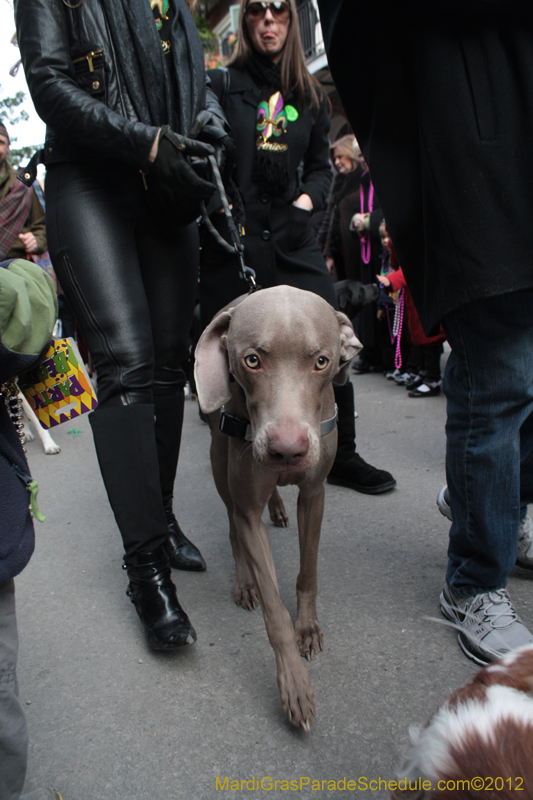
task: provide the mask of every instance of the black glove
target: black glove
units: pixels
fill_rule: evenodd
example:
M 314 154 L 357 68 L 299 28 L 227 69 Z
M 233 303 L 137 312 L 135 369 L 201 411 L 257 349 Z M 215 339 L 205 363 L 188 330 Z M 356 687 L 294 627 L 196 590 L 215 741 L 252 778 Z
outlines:
M 189 133 L 191 138 L 206 142 L 215 146 L 222 139 L 228 136 L 222 119 L 210 111 L 206 110 L 201 110 L 192 124 Z
M 179 135 L 172 131 L 169 126 L 163 126 L 159 133 L 158 153 L 151 168 L 151 173 L 155 175 L 160 182 L 185 195 L 188 202 L 206 200 L 215 192 L 215 185 L 201 177 L 198 172 L 205 172 L 205 167 L 209 166 L 207 156 L 214 154 L 215 150 L 211 145 Z M 188 161 L 188 157 L 193 157 L 194 168 Z
M 203 142 L 206 142 L 214 146 L 217 165 L 224 181 L 229 178 L 234 162 L 235 145 L 225 129 L 223 120 L 218 116 L 207 110 L 203 110 L 198 114 L 193 123 L 189 132 L 190 137 Z

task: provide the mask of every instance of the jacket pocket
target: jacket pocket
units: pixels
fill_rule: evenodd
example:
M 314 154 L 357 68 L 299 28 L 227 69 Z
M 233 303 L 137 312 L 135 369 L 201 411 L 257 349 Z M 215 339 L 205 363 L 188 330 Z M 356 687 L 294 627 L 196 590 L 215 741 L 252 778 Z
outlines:
M 480 140 L 485 141 L 494 141 L 496 137 L 496 119 L 492 96 L 492 92 L 489 68 L 482 39 L 478 35 L 473 34 L 463 38 L 461 45 L 464 63 L 472 99 L 473 107 Z
M 105 103 L 106 90 L 104 70 L 104 58 L 102 49 L 95 48 L 82 54 L 74 56 L 72 60 L 75 73 L 75 80 L 78 86 L 89 94 L 94 96 L 99 100 Z
M 286 249 L 288 253 L 292 253 L 306 245 L 312 233 L 310 225 L 311 212 L 291 204 L 289 209 L 286 238 Z

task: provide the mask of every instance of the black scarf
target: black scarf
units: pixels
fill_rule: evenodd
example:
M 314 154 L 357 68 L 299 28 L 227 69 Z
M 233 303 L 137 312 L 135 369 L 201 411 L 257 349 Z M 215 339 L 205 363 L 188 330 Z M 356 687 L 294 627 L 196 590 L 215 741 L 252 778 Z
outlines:
M 260 191 L 273 196 L 286 196 L 290 186 L 290 159 L 288 147 L 282 150 L 274 150 L 262 149 L 260 145 L 265 144 L 262 140 L 262 135 L 254 128 L 254 133 L 256 144 L 254 152 L 254 161 L 252 173 L 252 181 L 260 187 Z M 282 90 L 281 79 L 281 68 L 280 61 L 276 64 L 269 58 L 252 50 L 250 57 L 245 68 L 261 91 L 261 100 L 268 104 L 269 98 L 276 92 Z M 288 97 L 282 97 L 285 104 L 292 95 L 292 91 Z M 278 142 L 272 137 L 268 141 Z M 283 140 L 287 136 L 283 135 L 279 139 Z M 281 140 L 279 144 L 286 144 Z
M 158 127 L 168 123 L 175 132 L 187 135 L 193 121 L 201 109 L 205 107 L 205 86 L 203 52 L 199 36 L 193 19 L 184 0 L 171 0 L 173 15 L 171 36 L 172 50 L 171 64 L 166 63 L 160 38 L 148 0 L 101 0 L 110 28 L 114 46 L 117 53 L 129 95 L 141 122 Z M 174 96 L 173 86 L 177 87 L 178 97 Z
M 261 54 L 254 50 L 251 50 L 250 57 L 245 67 L 259 88 L 272 91 L 281 91 L 281 61 L 275 63 L 268 57 Z

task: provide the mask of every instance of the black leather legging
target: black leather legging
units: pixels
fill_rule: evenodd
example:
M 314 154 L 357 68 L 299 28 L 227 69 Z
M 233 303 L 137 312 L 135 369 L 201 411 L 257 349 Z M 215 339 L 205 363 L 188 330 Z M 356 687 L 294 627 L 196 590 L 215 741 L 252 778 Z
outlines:
M 155 395 L 175 394 L 185 380 L 181 365 L 187 357 L 188 340 L 197 289 L 198 261 L 198 236 L 196 223 L 180 229 L 155 216 L 149 206 L 141 176 L 137 170 L 115 161 L 52 164 L 48 168 L 46 182 L 48 244 L 54 268 L 62 288 L 69 300 L 97 370 L 99 404 L 101 408 L 120 404 L 151 403 Z

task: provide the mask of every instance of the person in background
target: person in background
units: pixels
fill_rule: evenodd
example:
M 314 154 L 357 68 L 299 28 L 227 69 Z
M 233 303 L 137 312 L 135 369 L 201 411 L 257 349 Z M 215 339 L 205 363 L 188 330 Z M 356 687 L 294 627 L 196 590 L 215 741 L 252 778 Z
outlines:
M 284 284 L 315 292 L 336 308 L 336 297 L 333 283 L 310 223 L 311 212 L 324 204 L 331 182 L 331 170 L 328 157 L 330 124 L 324 92 L 307 70 L 300 41 L 295 0 L 243 0 L 240 7 L 238 45 L 227 70 L 210 71 L 211 80 L 229 122 L 235 144 L 235 167 L 233 178 L 243 203 L 246 217 L 245 262 L 256 271 L 258 284 L 264 288 Z M 385 492 L 397 485 L 390 473 L 367 464 L 356 451 L 353 388 L 349 381 L 345 386 L 334 387 L 338 413 L 339 442 L 336 460 L 328 478 L 328 482 L 371 494 Z M 206 326 L 220 309 L 245 291 L 245 284 L 239 277 L 239 262 L 208 239 L 202 250 L 200 297 L 202 327 Z M 212 217 L 215 226 L 227 237 L 224 215 L 215 212 Z
M 384 347 L 384 363 L 390 363 L 391 367 L 384 375 L 388 380 L 398 381 L 409 358 L 412 347 L 407 330 L 407 324 L 404 318 L 405 299 L 403 290 L 399 290 L 393 293 L 388 292 L 381 286 L 377 302 L 377 317 L 380 325 L 385 326 L 388 335 L 386 347 Z M 382 250 L 380 276 L 389 276 L 397 270 L 399 266 L 384 219 L 382 219 L 379 228 Z
M 9 165 L 7 158 L 10 147 L 10 138 L 6 128 L 0 121 L 0 260 L 19 258 L 25 258 L 27 254 L 43 254 L 47 249 L 44 212 L 34 188 L 25 186 L 17 180 L 17 174 L 14 168 Z
M 349 222 L 349 229 L 353 240 L 354 258 L 361 281 L 365 284 L 373 282 L 375 274 L 380 267 L 382 249 L 379 226 L 383 216 L 370 174 L 368 166 L 357 143 L 358 156 L 361 169 L 359 191 L 354 199 L 351 218 Z M 363 308 L 356 321 L 355 331 L 364 348 L 351 368 L 358 374 L 373 372 L 385 372 L 391 365 L 384 360 L 389 346 L 389 338 L 386 330 L 377 320 L 377 307 L 374 303 Z
M 379 283 L 387 292 L 394 293 L 404 288 L 405 313 L 412 345 L 417 355 L 417 367 L 413 366 L 412 359 L 410 369 L 415 371 L 411 371 L 411 376 L 405 383 L 409 396 L 415 398 L 428 398 L 440 394 L 442 382 L 440 364 L 445 338 L 442 328 L 435 336 L 427 337 L 424 332 L 417 312 L 408 288 L 403 271 L 401 267 L 388 275 L 375 275 Z
M 15 424 L 17 416 L 16 376 L 36 366 L 43 351 L 50 342 L 57 313 L 57 302 L 53 281 L 40 267 L 22 259 L 0 261 L 0 800 L 62 800 L 55 790 L 43 788 L 21 796 L 26 773 L 28 756 L 28 732 L 26 720 L 19 698 L 16 671 L 18 648 L 18 635 L 15 604 L 15 578 L 28 564 L 34 549 L 33 511 L 40 517 L 36 504 L 37 484 L 31 477 L 21 441 Z
M 318 241 L 323 250 L 325 260 L 334 281 L 349 279 L 361 281 L 359 266 L 360 259 L 358 243 L 354 242 L 349 229 L 350 222 L 356 203 L 359 198 L 359 189 L 363 170 L 355 153 L 358 147 L 354 137 L 350 134 L 342 137 L 330 146 L 330 159 L 335 171 L 326 213 L 318 235 Z
M 224 153 L 224 120 L 215 96 L 206 87 L 202 45 L 186 0 L 150 4 L 147 0 L 85 0 L 71 4 L 58 0 L 15 0 L 18 41 L 28 84 L 36 109 L 48 126 L 45 145 L 47 226 L 50 253 L 57 277 L 74 313 L 98 376 L 98 408 L 90 417 L 100 469 L 123 542 L 129 583 L 127 592 L 136 609 L 151 648 L 165 650 L 192 644 L 197 635 L 177 596 L 170 569 L 205 570 L 205 562 L 197 547 L 184 536 L 174 515 L 172 504 L 182 425 L 185 376 L 180 366 L 187 356 L 188 338 L 196 297 L 198 265 L 198 235 L 196 221 L 202 201 L 211 197 L 215 187 L 206 178 L 206 158 L 215 152 L 210 142 L 220 143 L 219 153 Z

